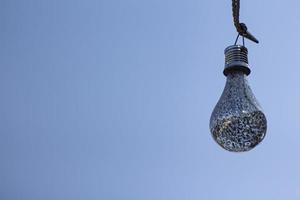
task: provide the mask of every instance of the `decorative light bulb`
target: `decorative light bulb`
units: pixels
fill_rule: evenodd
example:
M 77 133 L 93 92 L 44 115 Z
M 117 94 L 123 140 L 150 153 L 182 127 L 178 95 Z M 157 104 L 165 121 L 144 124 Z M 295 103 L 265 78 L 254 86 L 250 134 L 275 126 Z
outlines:
M 246 47 L 238 45 L 234 45 L 226 48 L 225 51 L 225 68 L 223 72 L 227 79 L 224 90 L 219 100 L 212 113 L 210 120 L 210 130 L 214 139 L 220 146 L 229 151 L 240 152 L 249 151 L 261 142 L 264 138 L 266 134 L 267 124 L 266 118 L 259 104 L 253 94 L 249 86 L 246 78 L 250 73 L 247 56 L 248 52 Z

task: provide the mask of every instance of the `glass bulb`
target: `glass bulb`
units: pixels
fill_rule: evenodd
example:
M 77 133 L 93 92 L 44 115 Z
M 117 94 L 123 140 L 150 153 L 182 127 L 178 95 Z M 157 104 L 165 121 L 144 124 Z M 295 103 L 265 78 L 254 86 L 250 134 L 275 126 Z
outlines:
M 246 47 L 237 45 L 233 45 L 225 49 L 225 65 L 224 74 L 227 78 L 226 84 L 223 92 L 217 104 L 214 109 L 210 119 L 210 130 L 214 139 L 220 146 L 229 151 L 240 152 L 249 151 L 261 142 L 264 138 L 266 134 L 267 124 L 266 118 L 258 102 L 254 96 L 250 88 L 246 77 L 250 74 L 250 70 L 248 66 L 247 51 Z

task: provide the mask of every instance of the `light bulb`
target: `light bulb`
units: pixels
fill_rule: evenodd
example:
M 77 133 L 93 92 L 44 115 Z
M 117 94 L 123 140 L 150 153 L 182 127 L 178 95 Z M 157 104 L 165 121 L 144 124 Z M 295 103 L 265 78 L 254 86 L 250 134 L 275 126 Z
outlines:
M 250 88 L 246 77 L 251 73 L 248 64 L 248 59 L 247 57 L 248 51 L 246 47 L 238 45 L 234 45 L 226 48 L 225 51 L 225 68 L 223 72 L 227 79 L 224 90 L 219 100 L 212 113 L 210 120 L 210 130 L 214 139 L 220 146 L 229 151 L 238 152 L 242 152 L 251 150 L 263 140 L 266 134 L 267 124 L 266 118 L 258 102 L 254 96 Z

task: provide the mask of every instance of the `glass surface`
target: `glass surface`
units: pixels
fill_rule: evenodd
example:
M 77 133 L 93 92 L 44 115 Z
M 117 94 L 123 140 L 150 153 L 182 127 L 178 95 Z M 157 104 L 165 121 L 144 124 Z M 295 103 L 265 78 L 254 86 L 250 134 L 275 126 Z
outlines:
M 241 72 L 234 72 L 227 75 L 227 81 L 223 93 L 214 109 L 210 119 L 210 129 L 213 137 L 220 146 L 227 150 L 237 152 L 241 152 L 250 150 L 260 143 L 266 135 L 267 123 L 266 118 L 259 104 L 253 94 L 249 86 L 245 75 Z

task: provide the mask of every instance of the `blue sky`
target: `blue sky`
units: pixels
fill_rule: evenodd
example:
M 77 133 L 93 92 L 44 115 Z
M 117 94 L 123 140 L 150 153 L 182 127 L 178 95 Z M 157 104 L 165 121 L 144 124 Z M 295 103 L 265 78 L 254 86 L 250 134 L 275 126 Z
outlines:
M 241 21 L 246 23 L 249 29 L 260 41 L 259 45 L 246 41 L 252 73 L 249 78 L 252 89 L 265 111 L 268 121 L 267 138 L 251 152 L 237 154 L 224 151 L 213 141 L 208 128 L 210 115 L 225 85 L 225 78 L 222 73 L 224 62 L 223 50 L 234 42 L 236 35 L 231 16 L 231 1 L 161 0 L 88 0 L 82 1 L 74 0 L 32 1 L 1 0 L 0 5 L 0 92 L 0 199 L 11 200 L 63 200 L 67 199 L 82 200 L 92 199 L 115 200 L 185 200 L 274 199 L 300 199 L 299 119 L 300 107 L 299 76 L 300 70 L 297 59 L 300 55 L 299 1 L 292 0 L 287 3 L 278 0 L 268 1 L 241 1 Z

